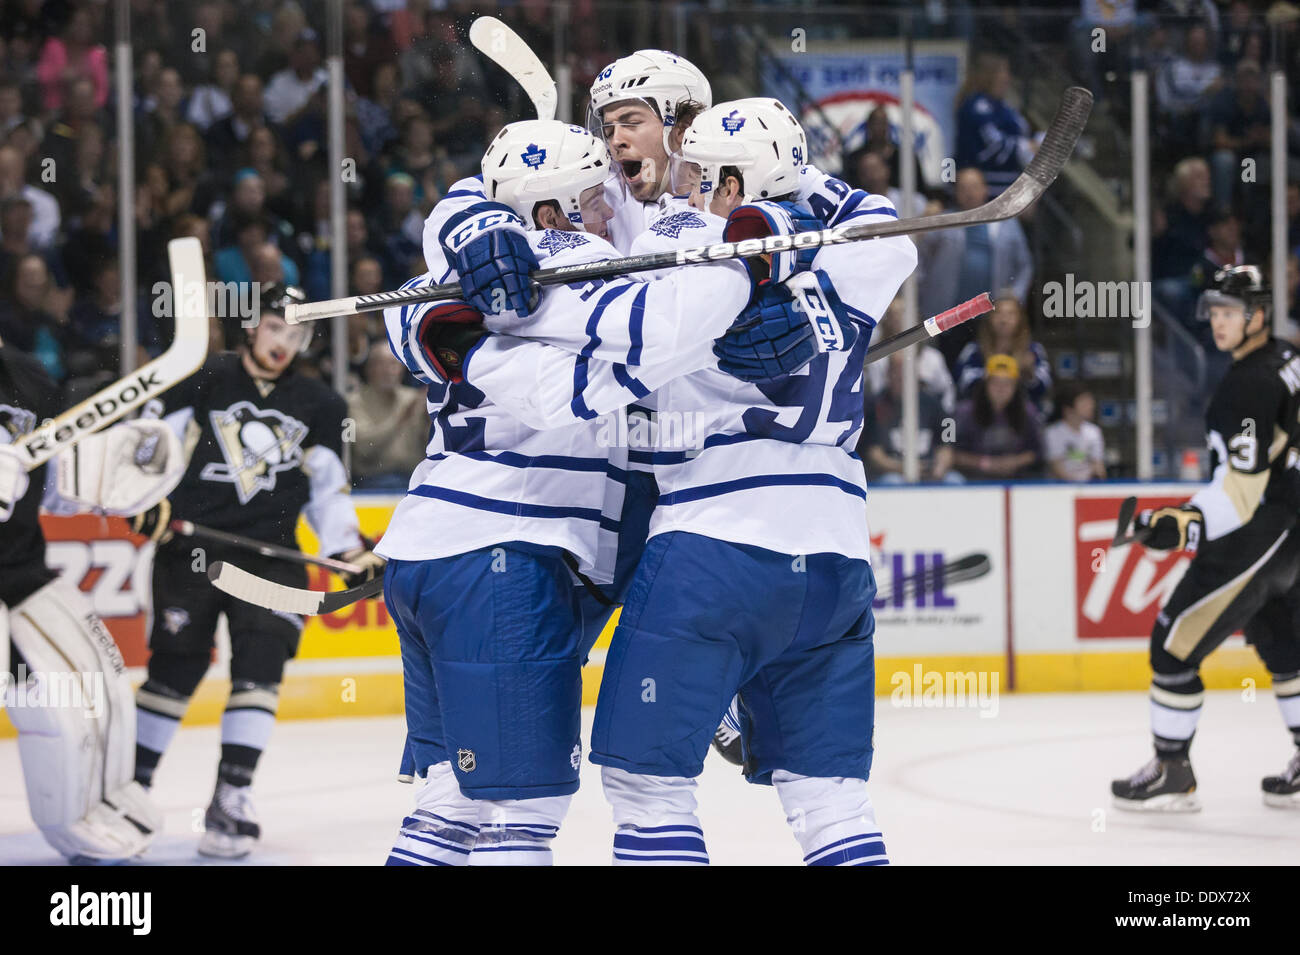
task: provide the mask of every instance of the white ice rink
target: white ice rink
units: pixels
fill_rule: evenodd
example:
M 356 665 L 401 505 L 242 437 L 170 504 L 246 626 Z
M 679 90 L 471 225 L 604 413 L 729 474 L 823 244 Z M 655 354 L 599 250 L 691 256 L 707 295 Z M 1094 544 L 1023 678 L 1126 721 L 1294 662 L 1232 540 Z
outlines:
M 975 708 L 894 708 L 886 696 L 877 699 L 876 754 L 870 790 L 893 862 L 904 864 L 1295 864 L 1300 846 L 1300 811 L 1272 810 L 1261 803 L 1259 779 L 1282 770 L 1293 747 L 1269 692 L 1248 703 L 1239 692 L 1210 692 L 1192 754 L 1204 809 L 1195 815 L 1135 815 L 1109 809 L 1109 780 L 1135 770 L 1149 755 L 1146 694 L 1002 695 L 992 719 Z M 412 788 L 394 781 L 404 733 L 401 719 L 395 717 L 286 722 L 278 725 L 253 787 L 264 833 L 263 846 L 242 864 L 379 864 L 412 797 Z M 798 864 L 801 857 L 771 788 L 746 785 L 735 768 L 712 754 L 700 781 L 700 814 L 712 860 L 720 864 Z M 150 864 L 197 864 L 196 832 L 213 787 L 219 747 L 217 726 L 181 730 L 157 773 L 155 793 L 167 816 L 167 831 L 143 859 Z M 0 864 L 52 864 L 61 861 L 34 830 L 25 806 L 16 741 L 0 741 Z M 612 827 L 595 767 L 584 761 L 582 786 L 554 848 L 557 864 L 608 864 Z

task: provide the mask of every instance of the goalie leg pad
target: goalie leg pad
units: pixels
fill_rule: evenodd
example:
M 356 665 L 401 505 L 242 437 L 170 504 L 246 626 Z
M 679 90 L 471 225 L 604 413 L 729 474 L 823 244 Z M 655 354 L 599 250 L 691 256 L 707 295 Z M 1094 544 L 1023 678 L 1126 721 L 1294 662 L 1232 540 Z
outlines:
M 79 590 L 59 579 L 34 594 L 10 612 L 11 637 L 21 661 L 15 668 L 26 680 L 13 687 L 8 695 L 10 717 L 19 731 L 19 748 L 33 818 L 51 845 L 66 855 L 103 859 L 126 858 L 143 850 L 156 829 L 157 811 L 122 792 L 132 780 L 135 733 L 135 709 L 124 665 L 113 639 Z M 127 820 L 127 801 L 134 805 L 129 812 L 139 825 Z

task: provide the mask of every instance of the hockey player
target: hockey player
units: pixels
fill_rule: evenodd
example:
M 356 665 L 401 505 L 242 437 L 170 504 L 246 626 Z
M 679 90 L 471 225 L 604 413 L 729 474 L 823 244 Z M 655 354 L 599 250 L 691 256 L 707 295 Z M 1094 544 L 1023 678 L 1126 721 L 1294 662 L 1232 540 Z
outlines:
M 37 514 L 45 484 L 43 467 L 29 474 L 11 444 L 60 412 L 57 389 L 36 360 L 0 342 L 0 673 L 5 682 L 3 701 L 19 735 L 19 749 L 32 817 L 51 846 L 73 862 L 123 862 L 144 851 L 161 827 L 162 817 L 144 790 L 132 778 L 135 708 L 121 653 L 84 594 L 73 584 L 58 577 L 46 565 L 44 540 Z M 64 504 L 96 507 L 105 513 L 130 514 L 169 492 L 180 475 L 181 448 L 166 429 L 149 422 L 132 422 L 89 436 L 55 460 L 61 476 L 52 499 Z M 56 695 L 61 682 L 73 690 L 68 699 L 39 698 L 42 688 Z
M 1204 686 L 1199 674 L 1201 662 L 1232 633 L 1242 629 L 1269 671 L 1283 721 L 1300 748 L 1300 599 L 1297 595 L 1300 560 L 1296 463 L 1300 454 L 1300 357 L 1292 347 L 1270 336 L 1270 295 L 1256 266 L 1223 269 L 1198 303 L 1198 314 L 1209 322 L 1217 349 L 1230 354 L 1233 362 L 1209 403 L 1206 420 L 1213 467 L 1212 481 L 1183 505 L 1141 512 L 1134 523 L 1146 547 L 1160 551 L 1186 550 L 1194 554 L 1189 567 L 1158 616 L 1151 638 L 1151 723 L 1155 752 L 1153 758 L 1128 778 L 1111 782 L 1116 807 L 1132 810 L 1195 811 L 1200 809 L 1189 752 L 1203 703 Z M 1298 748 L 1282 774 L 1262 779 L 1263 799 L 1270 806 L 1300 808 L 1300 752 Z
M 606 665 L 592 746 L 619 829 L 615 839 L 615 862 L 705 862 L 708 858 L 694 812 L 694 778 L 729 700 L 740 689 L 749 779 L 776 785 L 811 864 L 867 864 L 885 861 L 884 847 L 865 793 L 872 723 L 872 580 L 861 464 L 852 456 L 853 437 L 861 423 L 861 366 L 867 340 L 851 323 L 823 341 L 823 350 L 801 374 L 790 375 L 778 366 L 779 349 L 757 349 L 743 362 L 721 347 L 725 361 L 658 385 L 654 395 L 659 414 L 702 414 L 712 423 L 700 446 L 652 452 L 661 495 Z M 683 153 L 698 162 L 691 204 L 703 213 L 670 208 L 649 232 L 660 241 L 697 244 L 731 238 L 790 231 L 811 212 L 766 202 L 740 206 L 744 194 L 787 199 L 799 186 L 805 152 L 802 130 L 780 103 L 755 100 L 726 104 L 699 116 L 686 135 Z M 574 382 L 572 405 L 604 411 L 619 403 L 616 372 L 580 355 L 581 375 L 564 372 L 572 358 L 553 348 L 494 336 L 468 352 L 467 380 L 504 398 L 506 357 L 531 397 L 510 406 L 540 425 L 562 418 L 565 393 L 548 382 Z M 913 245 L 903 238 L 823 250 L 814 261 L 805 308 L 827 318 L 854 317 L 868 329 L 916 261 Z M 745 315 L 753 330 L 770 330 L 788 317 L 792 294 L 779 284 L 801 265 L 787 252 L 769 262 L 747 260 L 758 290 Z M 841 218 L 895 217 L 887 200 L 844 189 L 839 204 L 818 198 Z M 642 390 L 625 386 L 622 402 L 642 397 L 655 367 L 630 368 Z M 747 385 L 722 372 L 724 367 L 756 381 Z M 861 311 L 840 302 L 840 283 Z
M 341 457 L 346 407 L 342 398 L 318 380 L 294 373 L 293 362 L 309 343 L 310 326 L 289 326 L 283 319 L 285 303 L 303 298 L 297 288 L 274 286 L 260 290 L 260 317 L 239 352 L 212 356 L 196 374 L 166 394 L 153 412 L 162 417 L 191 452 L 184 477 L 170 498 L 134 518 L 134 529 L 158 542 L 152 577 L 153 609 L 148 677 L 137 693 L 136 779 L 147 788 L 208 666 L 219 616 L 226 615 L 231 645 L 231 690 L 221 723 L 222 746 L 214 795 L 206 812 L 200 854 L 235 858 L 248 854 L 260 835 L 249 792 L 255 769 L 273 728 L 285 662 L 295 656 L 302 626 L 301 617 L 257 608 L 212 588 L 205 577 L 206 565 L 227 558 L 270 580 L 297 587 L 307 585 L 304 567 L 208 544 L 196 549 L 172 537 L 168 526 L 173 517 L 293 548 L 300 514 L 311 523 L 323 552 L 359 565 L 363 572 L 348 579 L 353 586 L 383 568 L 361 537 Z
M 626 447 L 611 446 L 609 424 L 585 406 L 570 367 L 567 426 L 541 432 L 496 406 L 482 391 L 463 382 L 463 367 L 489 327 L 501 332 L 523 332 L 587 361 L 602 362 L 633 387 L 638 362 L 667 367 L 675 355 L 708 349 L 750 298 L 750 283 L 743 269 L 735 263 L 701 266 L 652 284 L 619 277 L 551 287 L 522 314 L 511 306 L 478 312 L 462 301 L 387 310 L 386 324 L 393 352 L 428 386 L 433 423 L 427 461 L 420 465 L 377 550 L 388 560 L 385 594 L 401 638 L 410 750 L 424 783 L 389 858 L 392 864 L 544 864 L 578 781 L 582 659 L 591 643 L 572 570 L 606 584 L 613 576 L 626 467 Z M 447 218 L 432 272 L 415 282 L 434 285 L 457 277 L 477 300 L 481 283 L 495 280 L 498 261 L 478 256 L 485 232 L 506 232 L 526 242 L 531 255 L 551 267 L 617 257 L 617 251 L 597 235 L 610 212 L 602 199 L 610 164 L 604 144 L 581 127 L 540 120 L 507 125 L 484 153 L 485 203 Z

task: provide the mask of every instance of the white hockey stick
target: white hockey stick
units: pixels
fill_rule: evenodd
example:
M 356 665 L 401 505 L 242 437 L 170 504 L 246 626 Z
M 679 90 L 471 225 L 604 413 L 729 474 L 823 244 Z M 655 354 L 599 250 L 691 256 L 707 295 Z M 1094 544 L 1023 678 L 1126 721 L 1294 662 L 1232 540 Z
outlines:
M 39 467 L 63 449 L 124 416 L 194 373 L 206 359 L 209 337 L 205 269 L 201 244 L 197 238 L 187 237 L 168 242 L 168 252 L 172 284 L 172 300 L 175 313 L 175 337 L 171 345 L 162 355 L 39 427 L 16 443 L 28 472 Z
M 472 45 L 513 77 L 525 91 L 533 103 L 539 119 L 554 120 L 558 98 L 556 85 L 547 68 L 521 37 L 506 24 L 493 16 L 481 16 L 474 21 L 470 28 L 469 35 Z
M 381 594 L 383 589 L 383 578 L 379 577 L 344 591 L 325 592 L 287 586 L 264 579 L 227 562 L 216 561 L 208 566 L 208 577 L 214 587 L 243 601 L 268 609 L 308 616 L 330 613 L 363 599 Z
M 1058 175 L 1069 158 L 1090 114 L 1093 98 L 1089 91 L 1078 86 L 1066 89 L 1061 104 L 1036 153 L 1019 177 L 994 199 L 974 209 L 950 212 L 932 216 L 858 224 L 842 224 L 822 230 L 720 243 L 688 249 L 670 250 L 556 267 L 538 269 L 531 274 L 532 281 L 541 285 L 576 282 L 678 266 L 771 254 L 796 249 L 811 249 L 836 244 L 961 227 L 1004 220 L 1020 214 L 1041 196 Z M 463 298 L 462 286 L 458 281 L 430 286 L 420 286 L 351 297 L 287 305 L 285 319 L 293 324 L 426 302 Z

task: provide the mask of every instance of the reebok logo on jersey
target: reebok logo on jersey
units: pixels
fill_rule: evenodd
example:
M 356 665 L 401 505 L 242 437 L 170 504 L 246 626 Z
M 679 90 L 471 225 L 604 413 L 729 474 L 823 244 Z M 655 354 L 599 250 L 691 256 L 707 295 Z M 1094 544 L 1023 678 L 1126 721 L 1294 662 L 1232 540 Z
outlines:
M 693 228 L 703 228 L 707 225 L 698 213 L 682 211 L 663 217 L 651 224 L 650 231 L 669 238 L 678 238 L 683 230 Z
M 213 430 L 225 463 L 209 463 L 199 475 L 204 480 L 224 482 L 234 485 L 241 504 L 245 504 L 261 491 L 275 489 L 277 473 L 301 467 L 303 458 L 301 444 L 307 433 L 305 424 L 278 411 L 261 409 L 246 401 L 240 401 L 223 411 L 212 411 L 210 415 Z

